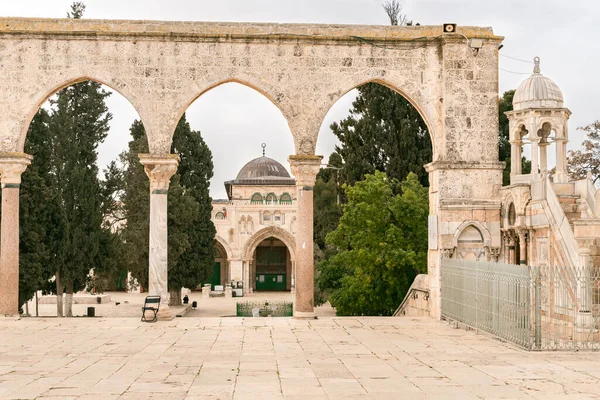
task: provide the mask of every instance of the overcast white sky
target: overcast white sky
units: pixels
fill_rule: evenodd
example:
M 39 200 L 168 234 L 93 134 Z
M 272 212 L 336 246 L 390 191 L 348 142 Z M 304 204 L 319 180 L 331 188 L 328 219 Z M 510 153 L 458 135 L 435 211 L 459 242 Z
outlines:
M 575 129 L 600 118 L 599 100 L 600 82 L 597 73 L 600 62 L 600 0 L 403 0 L 404 12 L 413 20 L 425 25 L 452 22 L 462 25 L 491 26 L 497 35 L 506 36 L 501 54 L 530 61 L 535 55 L 541 58 L 542 73 L 555 81 L 563 91 L 566 106 L 573 112 L 570 122 L 570 149 L 578 148 L 584 136 Z M 286 121 L 273 104 L 252 89 L 233 83 L 215 88 L 198 99 L 189 109 L 187 115 L 193 128 L 199 130 L 212 150 L 215 164 L 215 174 L 210 191 L 214 198 L 226 197 L 222 182 L 234 178 L 244 163 L 261 154 L 260 143 L 267 142 L 267 155 L 278 160 L 287 167 L 287 156 L 294 152 L 292 139 Z M 382 0 L 215 0 L 87 0 L 85 18 L 260 22 L 275 22 L 361 24 L 389 24 L 381 6 Z M 100 164 L 105 165 L 125 149 L 129 140 L 128 129 L 137 115 L 127 100 L 115 93 L 109 101 L 109 108 L 114 117 L 110 134 L 100 150 Z M 64 17 L 73 0 L 0 0 L 0 16 L 47 17 Z M 352 101 L 351 93 L 334 105 L 323 125 L 317 148 L 318 153 L 328 157 L 333 148 L 334 138 L 328 127 L 330 123 L 345 117 Z M 533 65 L 500 57 L 500 92 L 515 88 L 532 70 Z M 502 70 L 524 73 L 514 74 Z

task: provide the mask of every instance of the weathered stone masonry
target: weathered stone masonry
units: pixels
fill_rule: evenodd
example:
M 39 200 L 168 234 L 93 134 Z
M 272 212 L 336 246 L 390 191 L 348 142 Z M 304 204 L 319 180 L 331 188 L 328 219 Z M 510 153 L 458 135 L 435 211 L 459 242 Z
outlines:
M 432 134 L 433 161 L 428 167 L 431 183 L 430 252 L 429 257 L 432 315 L 439 316 L 439 261 L 443 248 L 452 240 L 458 227 L 466 221 L 479 221 L 491 237 L 492 247 L 499 243 L 499 194 L 502 167 L 497 154 L 497 105 L 498 89 L 497 48 L 502 39 L 488 28 L 458 27 L 458 34 L 443 34 L 441 26 L 412 27 L 128 21 L 2 18 L 0 25 L 0 153 L 23 152 L 28 125 L 40 106 L 56 91 L 75 82 L 91 79 L 107 85 L 127 98 L 137 110 L 148 134 L 150 151 L 155 159 L 167 154 L 176 124 L 189 105 L 203 93 L 223 83 L 235 81 L 252 87 L 270 99 L 287 119 L 294 138 L 296 155 L 314 155 L 319 129 L 329 108 L 349 90 L 367 82 L 378 82 L 400 92 L 420 111 Z M 308 282 L 313 266 L 311 257 L 300 257 L 297 262 L 297 274 L 306 277 L 304 287 L 297 286 L 296 293 L 312 293 L 312 282 Z M 313 309 L 304 295 L 297 295 L 297 310 L 308 316 Z M 471 51 L 464 36 L 483 39 L 484 44 L 477 54 Z M 311 234 L 312 218 L 306 215 L 299 230 Z M 312 211 L 312 196 L 306 196 L 299 213 Z M 319 157 L 307 157 L 302 163 L 319 163 Z M 2 236 L 16 234 L 3 224 Z M 17 312 L 12 307 L 0 311 L 3 315 Z

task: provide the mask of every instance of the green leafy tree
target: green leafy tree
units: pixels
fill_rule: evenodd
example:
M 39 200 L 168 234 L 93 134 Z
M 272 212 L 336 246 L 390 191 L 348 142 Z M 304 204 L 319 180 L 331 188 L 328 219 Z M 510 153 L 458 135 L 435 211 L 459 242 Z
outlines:
M 581 150 L 569 151 L 568 161 L 567 165 L 569 174 L 572 179 L 576 180 L 585 178 L 589 172 L 592 176 L 593 180 L 596 184 L 600 182 L 600 119 L 587 126 L 578 129 L 587 133 L 587 138 L 583 141 Z
M 426 272 L 427 260 L 427 237 L 428 189 L 421 185 L 415 174 L 410 174 L 400 186 L 384 173 L 376 171 L 374 175 L 367 175 L 363 181 L 358 182 L 353 186 L 344 186 L 349 202 L 343 206 L 343 213 L 337 229 L 327 236 L 327 244 L 336 249 L 336 253 L 323 261 L 319 267 L 319 276 L 317 282 L 320 291 L 327 294 L 338 315 L 391 315 L 401 302 L 416 274 Z
M 510 185 L 511 163 L 511 150 L 509 124 L 508 118 L 505 113 L 513 110 L 513 98 L 516 90 L 510 90 L 503 93 L 499 100 L 499 160 L 506 163 L 505 169 L 503 171 L 503 186 Z M 522 157 L 522 174 L 529 174 L 531 171 L 531 161 L 526 159 L 525 157 Z

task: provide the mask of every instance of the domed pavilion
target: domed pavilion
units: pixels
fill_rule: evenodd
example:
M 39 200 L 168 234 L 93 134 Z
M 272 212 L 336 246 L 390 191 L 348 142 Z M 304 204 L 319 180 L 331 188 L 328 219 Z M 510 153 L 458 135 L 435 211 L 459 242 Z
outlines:
M 556 145 L 556 170 L 553 178 L 555 182 L 567 182 L 566 157 L 566 147 L 568 140 L 568 120 L 571 112 L 563 106 L 563 94 L 557 84 L 549 78 L 541 74 L 539 57 L 535 57 L 533 74 L 521 83 L 516 90 L 513 99 L 513 111 L 506 113 L 509 120 L 511 151 L 511 183 L 530 182 L 530 176 L 548 172 L 547 153 L 548 147 L 553 141 Z M 522 147 L 525 143 L 531 145 L 531 155 L 532 169 L 530 175 L 522 176 Z

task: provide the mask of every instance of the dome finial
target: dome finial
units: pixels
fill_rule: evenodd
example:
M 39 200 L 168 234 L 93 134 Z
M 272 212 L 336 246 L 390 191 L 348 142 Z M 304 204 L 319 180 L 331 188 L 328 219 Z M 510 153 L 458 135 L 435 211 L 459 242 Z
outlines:
M 265 157 L 265 153 L 266 143 L 262 143 L 261 145 L 262 149 L 262 156 Z
M 540 58 L 536 56 L 535 58 L 534 56 L 534 71 L 532 71 L 536 74 L 539 74 L 540 72 Z

